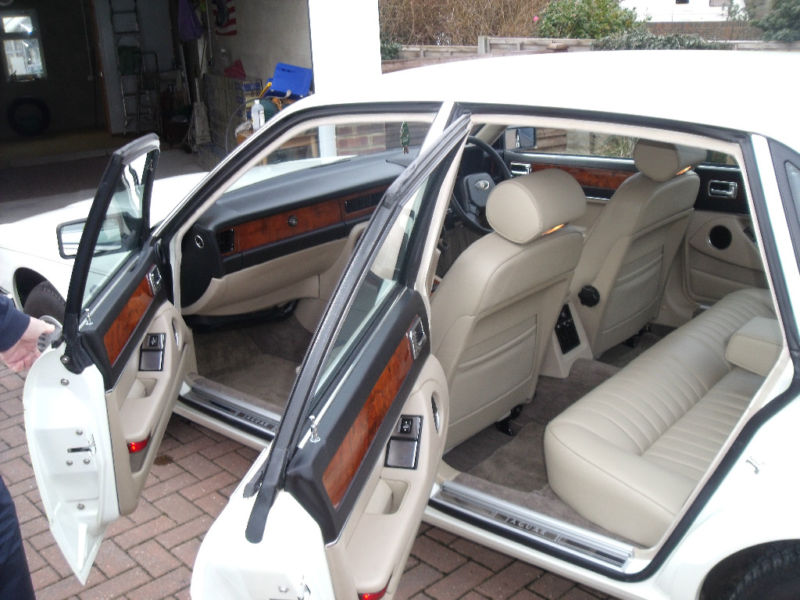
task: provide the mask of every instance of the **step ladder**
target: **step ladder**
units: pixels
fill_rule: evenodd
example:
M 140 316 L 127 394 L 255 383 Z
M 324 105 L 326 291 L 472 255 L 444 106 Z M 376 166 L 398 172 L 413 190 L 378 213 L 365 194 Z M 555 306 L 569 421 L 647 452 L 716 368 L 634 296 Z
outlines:
M 117 68 L 119 77 L 123 122 L 123 134 L 153 131 L 160 134 L 159 98 L 160 94 L 160 73 L 157 53 L 150 51 L 143 51 L 142 34 L 137 0 L 110 0 L 112 30 L 117 54 Z

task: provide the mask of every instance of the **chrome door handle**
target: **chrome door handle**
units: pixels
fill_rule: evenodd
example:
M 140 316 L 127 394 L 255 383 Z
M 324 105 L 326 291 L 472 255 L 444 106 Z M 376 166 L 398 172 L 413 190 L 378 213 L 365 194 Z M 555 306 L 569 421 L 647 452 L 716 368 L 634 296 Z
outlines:
M 712 197 L 731 199 L 736 198 L 738 191 L 738 186 L 737 182 L 717 180 L 710 180 L 708 184 L 708 195 Z
M 416 317 L 407 333 L 413 360 L 416 360 L 422 352 L 427 342 L 427 335 L 422 320 L 418 317 Z
M 511 173 L 515 176 L 525 175 L 531 173 L 531 165 L 529 164 L 518 162 L 510 162 L 510 169 Z

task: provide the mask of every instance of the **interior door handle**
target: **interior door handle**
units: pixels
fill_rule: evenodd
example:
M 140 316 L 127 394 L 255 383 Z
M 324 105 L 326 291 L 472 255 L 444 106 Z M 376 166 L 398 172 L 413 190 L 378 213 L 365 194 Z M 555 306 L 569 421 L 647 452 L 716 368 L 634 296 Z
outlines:
M 515 176 L 525 175 L 530 173 L 532 168 L 530 164 L 523 163 L 519 162 L 511 162 L 510 167 L 511 173 Z
M 735 199 L 738 192 L 738 185 L 736 182 L 719 180 L 710 180 L 708 184 L 708 194 L 710 197 L 714 197 L 730 199 Z

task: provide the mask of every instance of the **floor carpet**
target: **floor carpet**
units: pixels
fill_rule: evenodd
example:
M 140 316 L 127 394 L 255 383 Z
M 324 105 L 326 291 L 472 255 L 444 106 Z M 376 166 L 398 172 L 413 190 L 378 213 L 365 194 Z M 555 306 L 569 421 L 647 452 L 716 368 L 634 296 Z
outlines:
M 545 427 L 549 421 L 589 391 L 616 373 L 620 368 L 599 361 L 579 359 L 573 366 L 568 379 L 540 377 L 533 402 L 526 404 L 520 414 L 511 424 L 516 433 L 513 437 L 501 433 L 491 426 L 450 451 L 444 458 L 447 463 L 461 471 L 454 481 L 518 505 L 605 535 L 611 534 L 581 516 L 560 500 L 548 485 L 544 459 L 543 438 Z
M 250 323 L 224 329 L 194 333 L 199 375 L 266 402 L 272 406 L 284 407 L 296 376 L 296 370 L 303 358 L 312 336 L 293 316 L 286 319 L 254 324 Z

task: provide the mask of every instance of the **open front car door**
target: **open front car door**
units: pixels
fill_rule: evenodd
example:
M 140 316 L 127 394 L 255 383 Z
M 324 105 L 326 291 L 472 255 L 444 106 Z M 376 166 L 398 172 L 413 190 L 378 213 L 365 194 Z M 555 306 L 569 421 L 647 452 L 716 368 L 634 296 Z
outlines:
M 470 125 L 468 116 L 453 117 L 453 104 L 441 110 L 419 155 L 387 191 L 343 275 L 309 349 L 273 445 L 261 455 L 203 541 L 193 572 L 192 597 L 198 600 L 217 598 L 389 598 L 394 595 L 426 504 L 445 441 L 449 403 L 446 379 L 438 360 L 431 354 L 429 320 L 430 274 L 435 267 L 436 243 L 449 199 L 455 167 Z
M 153 134 L 130 143 L 113 154 L 86 220 L 60 225 L 58 235 L 62 255 L 76 257 L 66 304 L 63 337 L 35 363 L 27 378 L 23 397 L 28 445 L 38 486 L 53 535 L 80 582 L 85 583 L 107 525 L 134 510 L 169 419 L 183 375 L 194 359 L 191 337 L 169 298 L 171 293 L 164 279 L 170 274 L 157 241 L 150 236 L 149 205 L 158 152 L 158 138 Z

